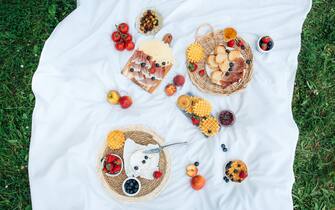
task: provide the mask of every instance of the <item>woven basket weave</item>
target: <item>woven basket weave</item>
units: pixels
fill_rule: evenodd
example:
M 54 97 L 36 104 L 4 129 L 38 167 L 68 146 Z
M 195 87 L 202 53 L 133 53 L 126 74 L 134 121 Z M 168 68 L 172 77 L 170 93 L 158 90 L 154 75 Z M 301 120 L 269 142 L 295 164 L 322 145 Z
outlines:
M 253 55 L 250 46 L 242 38 L 238 36 L 237 38 L 243 41 L 245 45 L 245 50 L 241 50 L 242 55 L 245 60 L 249 60 L 252 62 L 249 64 L 247 64 L 247 67 L 243 74 L 243 75 L 239 82 L 234 83 L 225 88 L 219 85 L 212 82 L 207 74 L 200 76 L 197 71 L 193 72 L 188 71 L 191 80 L 194 85 L 203 92 L 220 95 L 227 95 L 243 90 L 251 80 L 253 72 Z M 206 69 L 206 60 L 209 55 L 213 53 L 216 46 L 221 45 L 227 46 L 226 42 L 224 41 L 223 30 L 214 31 L 213 27 L 209 24 L 206 24 L 199 26 L 196 32 L 196 38 L 195 43 L 199 43 L 203 47 L 205 51 L 205 58 L 197 64 L 199 69 Z M 202 36 L 198 35 L 200 27 L 201 28 L 207 25 L 212 31 Z
M 166 151 L 162 151 L 160 154 L 159 169 L 163 174 L 159 179 L 149 180 L 142 178 L 138 177 L 141 183 L 141 188 L 140 192 L 136 195 L 132 197 L 125 195 L 122 190 L 122 186 L 123 182 L 127 178 L 124 169 L 121 174 L 115 177 L 111 177 L 106 175 L 102 170 L 99 171 L 100 175 L 107 190 L 111 193 L 113 197 L 119 200 L 128 202 L 146 200 L 151 199 L 158 195 L 163 188 L 166 184 L 170 171 L 170 164 L 168 155 Z M 141 126 L 134 126 L 126 129 L 120 129 L 125 133 L 126 138 L 130 138 L 138 144 L 146 145 L 149 144 L 156 144 L 163 145 L 163 140 L 156 133 Z M 113 153 L 123 157 L 123 148 L 116 150 L 111 150 L 106 144 L 99 158 L 103 158 L 107 154 Z

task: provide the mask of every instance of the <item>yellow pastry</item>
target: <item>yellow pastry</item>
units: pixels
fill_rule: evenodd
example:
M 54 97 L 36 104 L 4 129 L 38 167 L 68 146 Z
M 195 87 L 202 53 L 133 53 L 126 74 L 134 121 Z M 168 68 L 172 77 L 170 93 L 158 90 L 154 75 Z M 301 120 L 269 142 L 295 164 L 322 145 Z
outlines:
M 223 37 L 225 42 L 227 42 L 231 40 L 236 39 L 237 35 L 237 31 L 233 28 L 229 27 L 230 28 L 225 28 L 223 32 Z
M 207 136 L 212 136 L 216 135 L 219 131 L 220 127 L 219 123 L 217 119 L 211 116 L 209 116 L 201 121 L 199 127 L 203 134 Z
M 191 106 L 190 106 L 184 110 L 188 113 L 191 114 L 193 113 L 193 106 L 200 100 L 202 99 L 199 98 L 194 96 L 190 96 L 191 102 Z
M 201 117 L 207 116 L 210 115 L 211 111 L 212 111 L 212 107 L 210 103 L 206 100 L 202 99 L 203 100 L 200 100 L 194 104 L 192 108 L 193 108 L 193 113 L 198 116 Z
M 216 45 L 215 51 L 214 49 L 215 54 L 226 54 L 226 48 L 223 46 L 222 45 L 218 45 L 217 47 Z
M 231 62 L 232 61 L 238 58 L 243 57 L 240 51 L 238 50 L 234 50 L 229 53 L 228 58 Z
M 227 60 L 227 55 L 225 54 L 217 54 L 215 58 L 215 62 L 219 64 L 225 62 L 223 61 Z
M 109 148 L 112 149 L 121 149 L 124 145 L 125 140 L 125 136 L 123 132 L 119 130 L 114 130 L 109 133 L 107 137 L 107 143 Z
M 189 107 L 191 106 L 191 97 L 187 95 L 183 95 L 179 96 L 179 97 L 177 101 L 177 104 L 180 109 L 185 110 Z
M 187 60 L 192 63 L 196 63 L 204 59 L 205 53 L 203 48 L 200 44 L 196 43 L 192 43 L 187 49 L 187 53 L 186 51 L 187 56 Z
M 226 60 L 220 64 L 219 66 L 220 72 L 221 70 L 224 74 L 229 68 L 229 62 L 230 61 Z
M 209 55 L 207 58 L 207 63 L 211 69 L 217 69 L 218 68 L 218 64 L 215 60 L 215 55 Z
M 216 84 L 221 85 L 220 81 L 222 80 L 223 72 L 219 70 L 217 71 L 213 71 L 211 74 L 210 78 L 212 82 Z

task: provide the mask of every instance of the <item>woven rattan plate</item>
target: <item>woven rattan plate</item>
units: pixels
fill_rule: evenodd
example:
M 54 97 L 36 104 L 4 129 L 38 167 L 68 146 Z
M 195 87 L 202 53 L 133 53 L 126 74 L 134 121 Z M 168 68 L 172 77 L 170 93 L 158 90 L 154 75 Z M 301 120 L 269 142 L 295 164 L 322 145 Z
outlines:
M 227 44 L 223 38 L 223 30 L 214 31 L 210 25 L 206 24 L 205 25 L 212 29 L 212 31 L 202 36 L 197 35 L 199 30 L 197 30 L 196 38 L 195 43 L 199 43 L 203 47 L 205 51 L 205 55 L 206 55 L 204 59 L 197 63 L 198 67 L 198 70 L 193 72 L 189 71 L 189 75 L 192 82 L 197 88 L 204 92 L 219 95 L 227 95 L 243 90 L 251 80 L 253 71 L 253 56 L 251 48 L 245 40 L 239 36 L 236 38 L 244 42 L 245 49 L 240 51 L 245 61 L 249 59 L 250 63 L 246 64 L 246 68 L 241 79 L 237 82 L 232 84 L 225 88 L 217 84 L 213 83 L 207 74 L 200 76 L 197 71 L 201 69 L 206 69 L 206 60 L 209 55 L 213 53 L 216 46 L 220 45 L 227 46 Z
M 120 175 L 113 177 L 107 176 L 101 169 L 99 172 L 105 186 L 109 192 L 111 192 L 112 196 L 117 199 L 123 201 L 138 201 L 151 199 L 158 195 L 165 185 L 168 179 L 170 168 L 170 162 L 169 157 L 166 151 L 162 151 L 160 154 L 159 169 L 163 174 L 159 179 L 149 180 L 143 178 L 137 177 L 141 183 L 141 188 L 140 192 L 136 195 L 132 197 L 125 195 L 122 190 L 122 185 L 124 181 L 127 177 L 123 169 Z M 130 138 L 138 144 L 146 145 L 149 144 L 157 144 L 162 145 L 164 140 L 151 130 L 139 126 L 135 126 L 125 129 L 117 129 L 123 131 L 126 137 L 126 138 Z M 111 150 L 109 147 L 105 146 L 100 157 L 103 158 L 107 154 L 113 153 L 119 155 L 123 160 L 123 148 L 116 150 Z

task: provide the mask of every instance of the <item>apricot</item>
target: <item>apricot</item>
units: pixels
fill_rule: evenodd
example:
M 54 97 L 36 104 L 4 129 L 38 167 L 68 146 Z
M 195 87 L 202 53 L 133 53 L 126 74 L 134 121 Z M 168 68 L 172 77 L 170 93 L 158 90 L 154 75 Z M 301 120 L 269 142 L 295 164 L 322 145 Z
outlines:
M 206 180 L 203 176 L 199 175 L 195 175 L 197 176 L 192 177 L 191 181 L 191 185 L 193 189 L 198 191 L 199 190 L 200 190 L 205 186 Z

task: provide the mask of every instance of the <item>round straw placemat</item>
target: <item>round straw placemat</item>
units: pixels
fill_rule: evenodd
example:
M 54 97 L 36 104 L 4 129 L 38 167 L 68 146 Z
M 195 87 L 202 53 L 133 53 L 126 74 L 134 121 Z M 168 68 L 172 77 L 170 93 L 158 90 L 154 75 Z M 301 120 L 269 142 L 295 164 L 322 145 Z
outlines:
M 247 66 L 243 73 L 242 77 L 239 81 L 228 86 L 224 88 L 223 86 L 213 83 L 210 78 L 207 74 L 200 76 L 197 72 L 202 69 L 206 69 L 206 60 L 208 56 L 214 52 L 216 46 L 221 45 L 227 47 L 227 44 L 224 40 L 223 30 L 219 30 L 215 31 L 211 25 L 207 24 L 203 24 L 197 29 L 196 34 L 195 43 L 199 44 L 204 48 L 205 52 L 205 58 L 197 63 L 198 67 L 196 71 L 193 72 L 189 71 L 189 75 L 192 82 L 197 88 L 204 92 L 219 95 L 228 95 L 245 89 L 247 85 L 250 81 L 252 77 L 253 71 L 253 56 L 252 51 L 248 43 L 244 39 L 237 35 L 237 39 L 242 40 L 244 43 L 245 49 L 240 51 L 245 61 L 246 60 L 250 60 L 250 63 L 245 65 Z M 201 36 L 199 36 L 199 29 L 205 26 L 210 28 L 211 32 Z M 186 64 L 189 65 L 189 63 Z
M 123 182 L 127 177 L 123 168 L 120 175 L 113 177 L 107 176 L 100 168 L 99 173 L 104 185 L 114 198 L 118 198 L 116 199 L 129 202 L 146 200 L 153 198 L 159 194 L 166 184 L 169 176 L 170 170 L 170 162 L 168 152 L 163 150 L 160 152 L 159 169 L 163 174 L 159 179 L 150 180 L 139 177 L 137 177 L 141 183 L 141 188 L 140 192 L 136 195 L 132 197 L 128 196 L 123 193 L 122 186 Z M 144 145 L 151 144 L 157 144 L 161 145 L 164 143 L 163 139 L 154 132 L 148 129 L 141 126 L 133 126 L 123 129 L 117 129 L 124 132 L 126 139 L 129 138 L 133 140 L 138 144 Z M 123 148 L 116 150 L 111 150 L 106 144 L 103 149 L 99 157 L 99 163 L 101 166 L 101 159 L 107 154 L 111 154 L 111 153 L 119 155 L 123 159 Z

